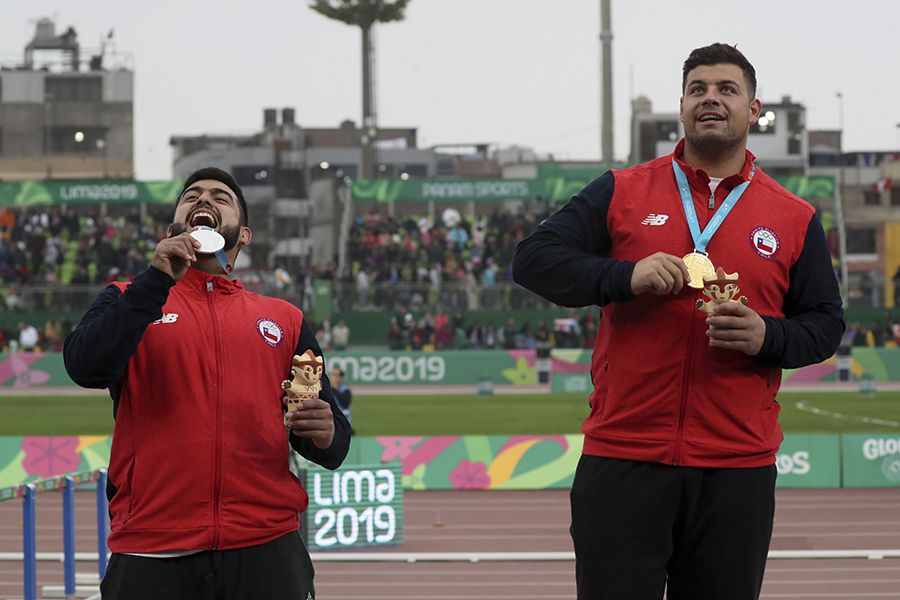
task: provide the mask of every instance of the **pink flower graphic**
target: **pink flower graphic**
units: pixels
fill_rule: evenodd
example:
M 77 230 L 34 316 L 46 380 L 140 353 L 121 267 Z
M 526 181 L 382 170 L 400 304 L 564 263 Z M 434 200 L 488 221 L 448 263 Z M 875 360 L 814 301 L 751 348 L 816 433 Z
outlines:
M 482 462 L 472 462 L 467 459 L 463 459 L 458 464 L 456 468 L 450 472 L 449 477 L 454 489 L 485 489 L 489 487 L 490 483 L 490 479 L 487 474 L 486 465 Z
M 423 439 L 422 436 L 376 436 L 376 440 L 384 448 L 381 458 L 382 462 L 389 462 L 397 458 L 402 460 L 409 456 L 412 452 L 412 447 Z
M 82 461 L 76 450 L 79 442 L 78 437 L 29 436 L 24 438 L 21 448 L 26 453 L 22 465 L 26 472 L 31 475 L 37 475 L 42 478 L 52 477 L 76 470 Z

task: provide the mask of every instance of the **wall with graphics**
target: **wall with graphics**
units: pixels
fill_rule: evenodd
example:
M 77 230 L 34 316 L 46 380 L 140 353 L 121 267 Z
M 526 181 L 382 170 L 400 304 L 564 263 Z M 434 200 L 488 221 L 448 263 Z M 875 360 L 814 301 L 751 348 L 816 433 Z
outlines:
M 357 471 L 347 479 L 319 470 L 319 479 L 308 479 L 311 497 L 322 499 L 317 503 L 324 506 L 348 500 L 343 496 L 349 481 L 359 481 L 359 465 L 369 465 L 373 487 L 365 493 L 384 501 L 389 487 L 402 485 L 405 490 L 502 489 L 564 489 L 570 487 L 582 446 L 582 434 L 559 435 L 483 436 L 394 436 L 354 437 L 346 463 L 338 473 Z M 880 434 L 795 434 L 786 436 L 776 460 L 779 487 L 835 488 L 840 487 L 900 487 L 900 436 Z M 0 489 L 69 472 L 91 470 L 108 465 L 110 438 L 106 436 L 46 437 L 42 436 L 10 437 L 0 437 Z M 367 504 L 354 507 L 358 527 L 369 527 L 377 507 L 366 513 Z M 386 483 L 390 478 L 370 465 L 394 465 L 393 484 Z M 387 526 L 387 510 L 381 508 L 377 520 L 371 526 Z M 341 518 L 350 519 L 345 510 Z M 322 524 L 329 516 L 323 513 Z
M 478 384 L 486 380 L 498 385 L 517 385 L 532 386 L 537 384 L 537 366 L 535 350 L 467 350 L 435 352 L 369 351 L 327 352 L 326 357 L 329 367 L 343 367 L 348 385 L 439 385 Z M 39 386 L 75 386 L 65 372 L 61 353 L 0 353 L 0 389 L 21 389 Z M 587 393 L 592 389 L 590 381 L 590 350 L 570 349 L 554 349 L 551 353 L 552 391 Z M 851 370 L 855 379 L 870 376 L 876 381 L 900 381 L 900 350 L 884 348 L 853 348 Z M 821 363 L 795 370 L 784 370 L 783 382 L 790 384 L 824 383 L 835 381 L 836 359 L 830 358 Z

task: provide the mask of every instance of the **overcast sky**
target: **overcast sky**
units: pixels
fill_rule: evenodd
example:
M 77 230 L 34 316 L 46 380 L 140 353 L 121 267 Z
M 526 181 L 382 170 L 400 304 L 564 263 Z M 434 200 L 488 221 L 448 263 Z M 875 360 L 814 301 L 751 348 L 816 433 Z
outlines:
M 217 0 L 157 0 L 153 2 L 4 0 L 0 22 L 0 62 L 21 61 L 25 44 L 32 38 L 36 19 L 46 15 L 56 20 L 57 33 L 75 26 L 83 48 L 92 47 L 112 28 L 116 50 L 132 54 L 135 68 L 135 138 L 136 174 L 139 179 L 165 179 L 171 177 L 170 135 L 258 132 L 264 107 L 295 107 L 300 125 L 331 128 L 346 118 L 361 120 L 360 30 L 327 19 L 310 10 L 306 0 L 259 0 L 228 3 Z M 379 125 L 419 128 L 419 146 L 452 143 L 520 144 L 562 159 L 599 159 L 599 0 L 411 0 L 405 21 L 376 28 Z M 894 150 L 900 148 L 900 57 L 896 28 L 900 20 L 900 0 L 759 0 L 755 2 L 680 0 L 612 0 L 614 91 L 615 156 L 625 160 L 629 150 L 630 98 L 645 94 L 659 113 L 677 111 L 683 61 L 691 49 L 716 41 L 737 43 L 756 68 L 762 103 L 789 95 L 806 106 L 808 129 L 838 129 L 840 106 L 835 92 L 842 91 L 846 150 Z

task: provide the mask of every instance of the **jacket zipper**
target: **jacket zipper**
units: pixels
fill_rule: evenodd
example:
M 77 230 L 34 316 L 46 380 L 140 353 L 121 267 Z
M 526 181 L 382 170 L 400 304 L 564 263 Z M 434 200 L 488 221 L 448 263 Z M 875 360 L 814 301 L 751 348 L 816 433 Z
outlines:
M 223 400 L 222 369 L 223 361 L 221 336 L 217 316 L 214 305 L 214 284 L 210 280 L 206 285 L 208 305 L 212 319 L 216 357 L 216 382 L 217 386 L 216 401 L 216 421 L 214 439 L 215 448 L 214 475 L 213 522 L 213 532 L 212 549 L 216 550 L 219 544 L 220 530 L 220 510 L 222 479 L 222 444 L 221 435 L 223 414 L 222 407 Z
M 695 331 L 694 320 L 698 317 L 692 313 L 686 344 L 686 352 L 683 365 L 682 382 L 678 415 L 676 425 L 676 434 L 675 445 L 673 455 L 673 466 L 679 466 L 682 452 L 684 434 L 686 409 L 689 391 L 692 383 L 694 346 L 695 342 Z M 699 290 L 695 296 L 699 299 Z
M 698 318 L 699 312 L 692 308 L 697 299 L 701 299 L 702 290 L 697 290 L 691 304 L 691 316 L 687 339 L 686 350 L 683 368 L 682 384 L 676 428 L 676 436 L 673 457 L 673 465 L 677 467 L 680 463 L 683 445 L 686 409 L 690 387 L 692 382 L 694 345 L 696 336 L 695 331 L 694 320 Z M 715 209 L 715 192 L 711 190 L 709 195 L 708 206 L 709 211 Z

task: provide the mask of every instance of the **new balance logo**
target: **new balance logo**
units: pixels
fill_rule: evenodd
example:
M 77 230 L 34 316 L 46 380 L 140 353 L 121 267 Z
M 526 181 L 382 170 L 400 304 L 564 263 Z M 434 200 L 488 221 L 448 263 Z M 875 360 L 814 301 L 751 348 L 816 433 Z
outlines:
M 640 223 L 643 225 L 657 226 L 661 226 L 665 224 L 669 217 L 668 215 L 662 214 L 657 214 L 651 213 Z
M 179 316 L 177 313 L 165 313 L 162 318 L 155 321 L 150 324 L 157 324 L 172 323 L 176 322 Z

